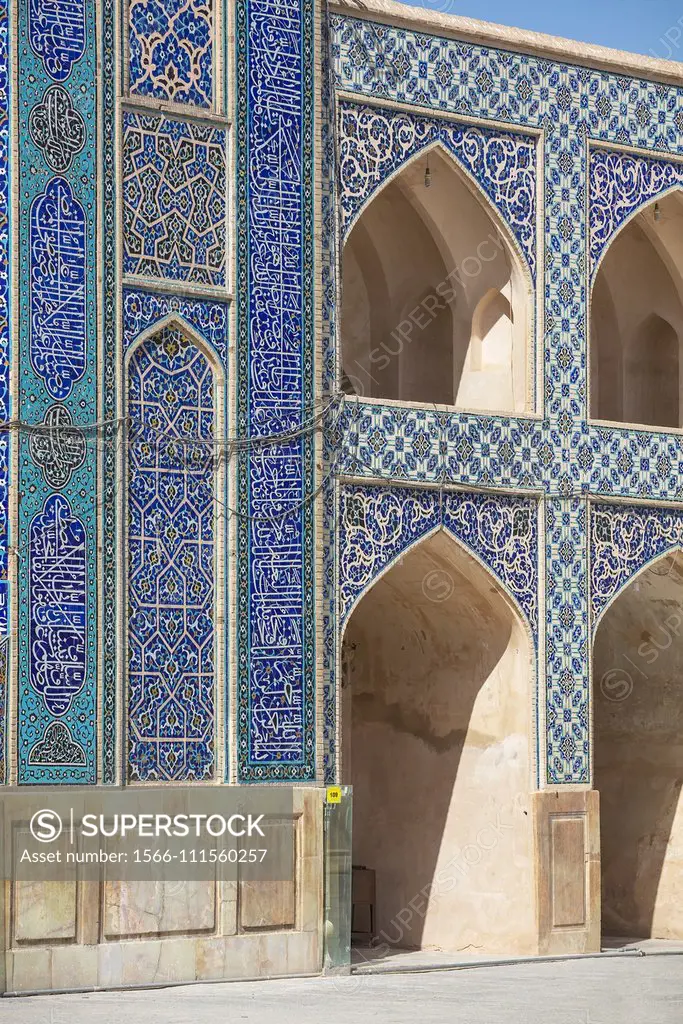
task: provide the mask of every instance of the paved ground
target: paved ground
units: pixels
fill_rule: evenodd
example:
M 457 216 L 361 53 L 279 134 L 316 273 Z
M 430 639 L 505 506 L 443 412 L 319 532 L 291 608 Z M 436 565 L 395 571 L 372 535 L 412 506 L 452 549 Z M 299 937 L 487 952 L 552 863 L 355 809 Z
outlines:
M 480 1024 L 680 1024 L 683 1019 L 683 956 L 627 957 L 489 967 L 418 974 L 187 986 L 162 990 L 0 999 L 0 1024 L 135 1024 L 326 1024 Z
M 380 944 L 373 947 L 353 946 L 352 951 L 352 961 L 355 973 L 370 974 L 427 968 L 477 965 L 486 962 L 500 961 L 502 957 L 494 955 L 483 956 L 479 952 L 469 950 L 456 953 L 449 953 L 430 950 L 411 951 Z M 683 953 L 683 942 L 657 939 L 638 939 L 605 937 L 603 941 L 603 952 L 635 954 L 640 952 L 649 953 Z M 520 960 L 529 958 L 506 958 Z

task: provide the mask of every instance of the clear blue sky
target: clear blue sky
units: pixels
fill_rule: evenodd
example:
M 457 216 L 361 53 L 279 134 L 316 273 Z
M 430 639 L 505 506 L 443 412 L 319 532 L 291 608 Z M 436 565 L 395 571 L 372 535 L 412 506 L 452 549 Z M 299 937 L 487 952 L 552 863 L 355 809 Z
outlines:
M 513 0 L 411 0 L 414 4 L 446 13 L 463 15 L 506 25 L 529 29 L 574 39 L 683 62 L 683 0 Z

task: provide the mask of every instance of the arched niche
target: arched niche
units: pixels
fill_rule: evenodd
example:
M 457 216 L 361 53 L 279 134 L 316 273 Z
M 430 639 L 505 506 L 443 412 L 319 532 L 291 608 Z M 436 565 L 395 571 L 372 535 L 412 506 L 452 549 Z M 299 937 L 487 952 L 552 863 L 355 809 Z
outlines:
M 658 558 L 634 576 L 609 604 L 598 622 L 593 645 L 594 784 L 600 795 L 600 819 L 603 934 L 620 938 L 683 938 L 683 809 L 680 798 L 683 770 L 683 552 L 677 549 Z
M 534 872 L 529 810 L 532 647 L 523 616 L 495 579 L 449 532 L 440 528 L 412 546 L 363 595 L 348 619 L 342 646 L 342 774 L 354 793 L 353 863 L 376 871 L 377 898 L 376 935 L 389 946 L 437 948 L 454 952 L 470 946 L 484 953 L 531 953 L 534 949 Z M 399 916 L 412 903 L 414 913 Z
M 680 348 L 683 337 L 683 194 L 678 189 L 650 203 L 629 220 L 615 236 L 602 257 L 592 287 L 590 318 L 590 340 L 591 416 L 596 419 L 675 429 L 682 425 Z
M 216 503 L 217 458 L 214 446 L 222 371 L 213 350 L 181 323 L 171 318 L 144 333 L 129 350 L 126 361 L 126 407 L 129 437 L 126 453 L 126 537 L 128 638 L 127 723 L 129 773 L 135 781 L 208 781 L 216 775 L 216 612 L 220 603 L 215 582 L 221 558 Z
M 532 327 L 530 275 L 499 216 L 443 146 L 437 145 L 411 159 L 370 201 L 353 225 L 345 244 L 342 269 L 342 385 L 347 392 L 380 399 L 420 403 L 434 403 L 481 411 L 521 412 L 530 410 L 527 390 L 528 336 Z M 490 338 L 479 335 L 483 321 L 482 301 L 496 317 L 488 324 Z

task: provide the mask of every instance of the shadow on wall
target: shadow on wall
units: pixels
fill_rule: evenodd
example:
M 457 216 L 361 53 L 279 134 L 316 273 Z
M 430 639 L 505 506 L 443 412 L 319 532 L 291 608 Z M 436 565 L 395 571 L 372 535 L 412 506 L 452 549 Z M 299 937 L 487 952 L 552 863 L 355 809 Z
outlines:
M 345 635 L 344 726 L 343 760 L 345 781 L 354 784 L 354 862 L 377 872 L 377 932 L 379 940 L 391 946 L 447 949 L 452 952 L 534 952 L 535 933 L 528 751 L 530 653 L 525 628 L 492 577 L 444 530 L 421 542 L 375 584 L 353 612 Z
M 683 811 L 679 803 L 683 777 L 683 554 L 665 557 L 639 575 L 613 603 L 598 626 L 594 647 L 595 782 L 600 794 L 603 934 L 607 935 L 683 939 Z
M 349 393 L 383 399 L 442 404 L 484 411 L 520 412 L 527 409 L 527 332 L 530 325 L 529 308 L 530 286 L 516 254 L 507 241 L 497 212 L 476 195 L 449 154 L 439 147 L 413 159 L 371 200 L 350 233 L 343 255 L 342 345 L 343 387 Z

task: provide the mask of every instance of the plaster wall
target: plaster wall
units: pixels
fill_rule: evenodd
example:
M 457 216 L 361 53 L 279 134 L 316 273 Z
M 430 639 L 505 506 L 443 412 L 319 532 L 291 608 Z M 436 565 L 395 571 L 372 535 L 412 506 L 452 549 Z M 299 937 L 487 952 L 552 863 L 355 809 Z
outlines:
M 683 674 L 683 566 L 680 555 L 660 561 L 640 575 L 616 600 L 599 625 L 594 648 L 595 710 L 595 769 L 601 812 L 602 905 L 603 933 L 611 935 L 683 939 L 683 808 L 680 797 L 683 774 L 683 703 L 681 685 Z
M 531 953 L 535 951 L 534 886 L 528 759 L 530 664 L 526 633 L 491 577 L 445 533 L 437 533 L 414 549 L 376 584 L 354 612 L 346 633 L 346 714 L 352 738 L 346 749 L 345 778 L 354 785 L 354 863 L 377 870 L 377 932 L 384 941 L 401 946 L 487 953 Z

